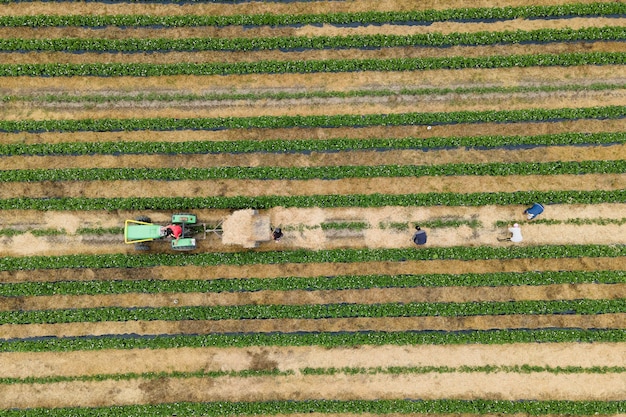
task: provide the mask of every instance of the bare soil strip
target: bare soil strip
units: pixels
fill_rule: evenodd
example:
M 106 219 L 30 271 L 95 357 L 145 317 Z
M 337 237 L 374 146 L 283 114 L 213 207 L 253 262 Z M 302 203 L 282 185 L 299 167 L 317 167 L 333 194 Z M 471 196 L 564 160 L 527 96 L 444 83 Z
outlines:
M 13 183 L 10 189 L 0 189 L 0 198 L 17 198 L 21 197 L 38 198 L 79 197 L 93 198 L 140 197 L 196 197 L 221 196 L 225 197 L 244 196 L 303 196 L 336 194 L 340 195 L 359 194 L 404 194 L 416 192 L 425 193 L 459 193 L 504 192 L 534 190 L 538 191 L 567 190 L 617 190 L 626 188 L 626 174 L 586 174 L 582 175 L 555 175 L 547 176 L 535 175 L 521 176 L 517 175 L 493 177 L 481 176 L 376 178 L 353 178 L 333 180 L 258 180 L 154 181 L 150 180 L 134 181 L 44 182 L 20 183 Z
M 280 116 L 319 116 L 331 114 L 346 114 L 359 115 L 412 113 L 418 109 L 422 112 L 486 111 L 535 109 L 539 106 L 543 109 L 578 108 L 609 106 L 619 106 L 626 102 L 626 90 L 620 89 L 599 91 L 578 91 L 511 93 L 428 95 L 398 95 L 383 97 L 323 98 L 264 100 L 255 103 L 248 100 L 174 102 L 116 102 L 84 106 L 84 103 L 67 103 L 48 105 L 32 102 L 17 102 L 5 106 L 4 120 L 73 120 L 111 118 L 115 119 L 138 118 L 198 118 Z
M 244 27 L 239 26 L 217 27 L 150 28 L 129 28 L 107 27 L 106 32 L 99 29 L 76 27 L 19 28 L 5 27 L 0 28 L 0 38 L 46 39 L 65 38 L 127 39 L 132 38 L 153 39 L 217 38 L 240 38 L 337 36 L 368 35 L 382 34 L 404 36 L 417 34 L 438 33 L 446 34 L 457 33 L 500 32 L 515 30 L 523 30 L 528 31 L 544 29 L 578 29 L 594 27 L 622 27 L 625 23 L 624 18 L 610 17 L 587 17 L 560 19 L 542 19 L 463 23 L 459 22 L 434 22 L 428 25 L 396 25 L 388 24 L 347 27 L 325 24 L 317 26 L 309 25 L 289 27 Z
M 0 311 L 21 310 L 19 311 L 61 309 L 113 307 L 161 307 L 255 305 L 319 305 L 344 303 L 363 304 L 431 302 L 463 302 L 549 300 L 614 299 L 626 298 L 626 284 L 554 284 L 543 286 L 481 287 L 395 288 L 330 291 L 265 291 L 222 293 L 167 293 L 151 294 L 133 293 L 127 294 L 70 296 L 66 295 L 28 297 L 0 297 Z
M 89 322 L 53 324 L 8 324 L 0 325 L 0 329 L 3 339 L 20 339 L 36 337 L 67 337 L 117 335 L 173 335 L 184 334 L 189 335 L 223 333 L 324 332 L 388 331 L 392 332 L 433 330 L 440 331 L 489 330 L 494 329 L 538 329 L 561 328 L 596 329 L 626 329 L 626 312 L 613 314 L 579 315 L 513 315 L 454 317 L 413 317 L 379 318 L 315 319 L 254 319 L 161 321 Z
M 616 367 L 623 366 L 622 344 L 610 343 L 550 343 L 520 344 L 492 345 L 471 344 L 465 345 L 440 345 L 372 346 L 364 345 L 357 348 L 324 348 L 317 346 L 222 348 L 198 348 L 107 350 L 64 352 L 8 352 L 0 353 L 1 376 L 14 378 L 111 374 L 142 373 L 214 371 L 272 370 L 299 372 L 303 368 L 421 367 L 502 366 L 520 366 L 525 365 L 547 367 Z
M 184 62 L 195 63 L 227 63 L 269 61 L 304 61 L 350 59 L 430 58 L 441 57 L 484 57 L 498 55 L 559 54 L 581 52 L 626 52 L 626 46 L 623 42 L 600 41 L 580 43 L 559 43 L 536 45 L 454 46 L 447 48 L 410 47 L 375 49 L 361 49 L 289 51 L 256 51 L 234 52 L 209 51 L 203 52 L 131 53 L 80 53 L 46 52 L 9 53 L 3 54 L 3 64 L 34 64 L 57 63 L 77 64 L 98 63 L 121 63 L 172 64 Z
M 236 91 L 242 94 L 257 89 L 261 91 L 313 91 L 317 90 L 332 91 L 350 91 L 366 89 L 396 89 L 482 87 L 496 86 L 509 87 L 517 86 L 566 85 L 587 85 L 595 83 L 626 83 L 626 68 L 621 65 L 599 66 L 545 67 L 482 69 L 440 70 L 389 72 L 369 71 L 354 73 L 276 74 L 260 74 L 217 76 L 173 76 L 151 77 L 99 77 L 96 84 L 93 77 L 0 77 L 0 93 L 8 95 L 21 95 L 51 93 L 63 93 L 74 94 L 78 91 L 87 91 L 91 94 L 118 91 L 122 93 L 135 92 L 153 92 L 186 93 L 229 92 Z
M 302 128 L 280 129 L 238 129 L 215 131 L 164 131 L 92 132 L 4 133 L 0 132 L 0 143 L 22 143 L 26 144 L 47 143 L 103 142 L 120 141 L 130 142 L 163 141 L 179 142 L 196 141 L 227 141 L 277 139 L 284 140 L 318 140 L 347 138 L 356 139 L 396 138 L 413 137 L 421 138 L 444 137 L 460 137 L 490 135 L 535 135 L 577 132 L 586 133 L 619 132 L 626 130 L 626 118 L 615 120 L 581 120 L 561 122 L 494 123 L 439 125 L 432 126 L 430 130 L 423 126 L 413 126 L 354 128 Z
M 593 204 L 588 205 L 547 205 L 542 219 L 562 222 L 554 225 L 527 222 L 523 213 L 525 206 L 446 207 L 442 206 L 424 207 L 340 208 L 334 209 L 312 208 L 307 209 L 278 207 L 261 212 L 269 216 L 272 224 L 283 228 L 285 235 L 279 244 L 272 242 L 260 244 L 259 251 L 306 249 L 357 248 L 388 248 L 411 247 L 412 225 L 444 220 L 479 222 L 476 227 L 465 226 L 429 229 L 429 247 L 469 246 L 507 244 L 496 241 L 506 232 L 504 227 L 495 226 L 496 221 L 520 222 L 525 240 L 521 245 L 564 244 L 621 244 L 626 224 L 618 225 L 626 216 L 626 204 Z M 148 214 L 156 224 L 165 224 L 170 220 L 171 212 L 120 212 L 116 213 L 97 211 L 73 212 L 14 211 L 0 211 L 0 220 L 5 228 L 24 232 L 34 229 L 46 229 L 65 230 L 63 235 L 35 237 L 30 233 L 0 238 L 0 249 L 7 256 L 92 254 L 105 253 L 134 253 L 133 245 L 124 245 L 122 235 L 76 235 L 80 228 L 121 228 L 125 220 Z M 209 234 L 207 240 L 199 239 L 199 252 L 229 252 L 239 250 L 237 246 L 223 245 L 218 237 Z M 193 210 L 200 222 L 212 227 L 229 216 L 229 210 Z M 330 222 L 356 222 L 368 224 L 369 228 L 355 233 L 321 229 L 321 224 Z M 169 252 L 169 241 L 153 242 L 153 251 Z M 196 279 L 219 276 L 202 271 L 188 277 Z M 391 223 L 406 224 L 405 228 L 388 228 Z M 614 222 L 603 225 L 597 223 L 610 220 Z M 249 268 L 267 268 L 258 264 Z
M 240 378 L 235 377 L 174 379 L 86 382 L 77 382 L 46 384 L 44 389 L 38 384 L 29 385 L 23 384 L 7 386 L 0 395 L 0 405 L 4 408 L 12 408 L 77 406 L 92 407 L 98 406 L 187 401 L 197 402 L 216 401 L 252 401 L 325 399 L 340 400 L 364 399 L 369 400 L 408 398 L 421 399 L 468 399 L 527 400 L 596 400 L 600 401 L 621 400 L 626 386 L 622 374 L 564 374 L 466 373 L 434 374 L 415 375 L 350 375 L 258 377 Z
M 477 207 L 459 207 L 451 206 L 425 207 L 337 208 L 310 208 L 306 209 L 277 207 L 259 212 L 270 216 L 272 223 L 308 226 L 319 226 L 322 222 L 339 221 L 358 221 L 367 222 L 373 227 L 379 227 L 380 222 L 401 222 L 416 223 L 438 219 L 477 220 L 485 227 L 489 227 L 497 220 L 513 219 L 523 224 L 524 216 L 522 212 L 526 207 L 519 205 L 499 206 L 488 205 Z M 43 212 L 35 210 L 0 210 L 0 221 L 4 227 L 24 231 L 32 229 L 63 229 L 69 234 L 76 234 L 79 228 L 101 228 L 122 227 L 125 220 L 148 215 L 153 222 L 164 224 L 171 219 L 172 212 L 168 211 L 99 211 L 47 211 Z M 551 220 L 565 221 L 573 219 L 619 219 L 626 218 L 626 204 L 614 203 L 602 204 L 567 204 L 549 205 L 540 218 Z M 196 209 L 192 212 L 198 216 L 198 222 L 210 225 L 223 220 L 233 211 L 216 209 Z
M 0 8 L 0 12 L 5 15 L 27 15 L 46 14 L 50 15 L 79 14 L 108 15 L 122 14 L 179 15 L 200 14 L 217 15 L 260 14 L 268 13 L 273 14 L 302 14 L 353 13 L 371 11 L 402 11 L 439 9 L 511 7 L 571 4 L 571 0 L 467 0 L 451 0 L 443 3 L 433 0 L 422 1 L 418 3 L 408 0 L 397 0 L 393 2 L 381 2 L 374 0 L 366 0 L 357 2 L 350 2 L 330 3 L 322 1 L 314 1 L 287 3 L 252 2 L 228 4 L 187 4 L 183 6 L 176 4 L 108 4 L 101 2 L 93 4 L 84 4 L 76 3 L 67 8 L 60 8 L 57 3 L 36 2 L 25 4 L 3 4 Z M 577 3 L 609 3 L 614 0 L 578 0 Z
M 256 250 L 261 251 L 308 249 L 313 250 L 383 248 L 409 248 L 415 246 L 411 240 L 412 232 L 407 226 L 407 230 L 398 231 L 382 230 L 368 230 L 364 232 L 358 232 L 347 230 L 334 230 L 326 232 L 318 230 L 299 232 L 288 231 L 279 244 L 271 242 L 261 244 Z M 139 254 L 132 245 L 124 245 L 121 234 L 92 237 L 61 236 L 45 237 L 34 237 L 29 234 L 0 241 L 4 256 L 55 256 L 79 254 L 108 254 L 125 253 L 131 255 Z M 623 245 L 623 236 L 626 231 L 626 225 L 571 225 L 533 225 L 523 226 L 524 242 L 518 245 L 562 245 L 579 244 L 602 245 Z M 455 228 L 433 229 L 429 231 L 429 247 L 484 246 L 513 245 L 509 242 L 499 242 L 498 238 L 506 237 L 506 227 L 477 229 L 465 226 Z M 197 241 L 196 253 L 225 253 L 242 251 L 240 247 L 233 245 L 224 245 L 217 237 Z M 152 242 L 150 249 L 150 253 L 172 253 L 169 241 Z
M 441 165 L 455 163 L 479 164 L 484 163 L 550 162 L 565 161 L 605 161 L 626 159 L 626 143 L 613 145 L 601 146 L 550 146 L 510 150 L 506 149 L 485 150 L 481 149 L 411 150 L 388 150 L 325 152 L 289 153 L 267 153 L 263 152 L 239 154 L 222 153 L 210 154 L 163 154 L 153 155 L 149 154 L 135 155 L 128 154 L 116 155 L 54 156 L 11 156 L 2 158 L 6 170 L 17 169 L 22 170 L 80 168 L 166 168 L 183 167 L 188 168 L 231 167 L 235 166 L 250 167 L 272 166 L 277 167 L 367 166 L 388 165 Z

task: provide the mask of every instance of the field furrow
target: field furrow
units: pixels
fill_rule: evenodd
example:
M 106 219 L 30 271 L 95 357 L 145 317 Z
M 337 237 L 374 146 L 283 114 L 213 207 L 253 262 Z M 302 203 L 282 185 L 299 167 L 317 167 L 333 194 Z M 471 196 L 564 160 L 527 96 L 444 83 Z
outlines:
M 30 64 L 53 64 L 61 61 L 67 64 L 90 64 L 95 63 L 118 64 L 146 64 L 213 63 L 233 64 L 238 63 L 286 62 L 348 60 L 424 59 L 448 57 L 452 60 L 456 57 L 474 58 L 520 56 L 539 54 L 552 55 L 582 53 L 624 53 L 626 49 L 626 42 L 592 42 L 542 45 L 522 45 L 459 47 L 445 48 L 446 54 L 442 54 L 440 48 L 389 48 L 377 50 L 330 50 L 298 52 L 267 51 L 225 52 L 175 52 L 151 54 L 144 53 L 136 54 L 110 53 L 85 53 L 75 54 L 59 52 L 15 53 L 3 53 L 3 64 L 25 65 Z M 288 70 L 278 72 L 301 72 Z M 250 71 L 254 72 L 272 72 L 270 71 Z
M 517 343 L 500 345 L 461 345 L 363 346 L 359 349 L 335 347 L 331 349 L 314 346 L 223 348 L 186 348 L 153 350 L 147 349 L 99 351 L 51 352 L 0 352 L 0 363 L 7 378 L 26 378 L 38 375 L 42 378 L 107 375 L 144 374 L 157 374 L 175 371 L 192 373 L 201 370 L 205 372 L 240 372 L 246 370 L 292 372 L 302 372 L 303 368 L 320 369 L 367 369 L 371 367 L 383 369 L 404 368 L 408 370 L 414 368 L 426 370 L 430 367 L 435 371 L 447 367 L 452 369 L 465 367 L 474 368 L 489 366 L 502 367 L 529 366 L 558 368 L 563 369 L 579 366 L 585 369 L 623 367 L 621 352 L 611 343 L 582 344 L 578 343 L 554 343 L 532 344 Z M 564 350 L 571 352 L 571 356 L 562 354 Z M 84 367 L 85 362 L 91 364 L 89 368 Z
M 522 176 L 514 175 L 502 177 L 480 177 L 466 176 L 461 179 L 457 178 L 437 177 L 393 178 L 393 189 L 389 189 L 388 178 L 376 178 L 325 180 L 262 180 L 166 181 L 142 181 L 140 188 L 135 181 L 46 182 L 14 183 L 10 189 L 1 189 L 0 197 L 5 199 L 25 197 L 34 198 L 84 197 L 91 198 L 117 198 L 129 195 L 136 197 L 164 197 L 175 196 L 179 197 L 214 196 L 226 197 L 243 196 L 307 196 L 337 194 L 403 194 L 415 190 L 425 193 L 477 193 L 487 189 L 491 192 L 564 190 L 626 190 L 626 174 L 612 174 L 604 175 L 589 174 L 585 175 Z
M 62 338 L 90 336 L 125 335 L 149 336 L 154 335 L 195 335 L 265 333 L 289 333 L 292 328 L 302 332 L 310 333 L 331 332 L 398 332 L 431 331 L 459 332 L 473 330 L 551 329 L 555 328 L 598 329 L 625 329 L 626 313 L 607 313 L 591 315 L 556 314 L 552 315 L 513 315 L 491 316 L 447 317 L 354 318 L 342 319 L 273 319 L 205 320 L 153 321 L 120 321 L 49 324 L 4 324 L 0 326 L 5 340 L 50 337 Z
M 370 11 L 399 11 L 461 9 L 471 7 L 484 7 L 488 8 L 499 7 L 550 6 L 571 4 L 571 0 L 520 0 L 510 1 L 506 0 L 484 1 L 453 0 L 443 5 L 433 1 L 417 4 L 409 0 L 396 1 L 392 3 L 381 3 L 375 0 L 367 0 L 356 3 L 343 3 L 331 4 L 321 1 L 315 1 L 291 4 L 269 3 L 197 4 L 191 4 L 181 7 L 177 4 L 150 4 L 150 13 L 159 16 L 171 16 L 191 14 L 204 15 L 232 15 L 239 14 L 250 15 L 268 13 L 294 15 L 301 14 L 356 13 Z M 100 3 L 94 4 L 86 3 L 84 4 L 73 4 L 71 10 L 72 14 L 91 15 L 105 15 L 144 14 L 147 6 L 136 4 L 114 4 Z M 3 4 L 1 10 L 3 14 L 13 16 L 42 14 L 47 15 L 67 15 L 54 3 L 39 2 L 27 5 L 10 3 Z M 612 0 L 581 0 L 576 2 L 580 4 L 595 4 L 612 3 Z
M 55 27 L 38 28 L 22 27 L 0 27 L 0 37 L 7 39 L 57 39 L 68 38 L 91 39 L 177 39 L 218 37 L 222 39 L 243 38 L 298 37 L 365 35 L 383 34 L 388 35 L 404 35 L 424 34 L 434 32 L 445 34 L 460 33 L 499 32 L 510 30 L 571 29 L 615 27 L 624 26 L 624 18 L 604 16 L 602 17 L 554 19 L 546 20 L 538 19 L 528 20 L 521 26 L 519 22 L 501 21 L 464 23 L 451 21 L 443 22 L 434 22 L 428 25 L 390 24 L 351 26 L 340 26 L 327 24 L 284 27 L 268 26 L 253 27 L 227 26 L 219 27 L 211 26 L 166 28 L 108 27 L 106 31 L 84 27 L 63 28 Z
M 444 398 L 469 399 L 478 396 L 486 399 L 509 400 L 568 399 L 619 400 L 625 388 L 622 375 L 530 375 L 489 373 L 483 374 L 454 374 L 442 376 L 437 374 L 403 376 L 315 376 L 259 377 L 239 378 L 227 377 L 215 379 L 195 378 L 180 380 L 165 378 L 153 381 L 113 381 L 46 384 L 45 392 L 41 392 L 38 385 L 11 385 L 3 392 L 7 406 L 24 408 L 30 405 L 37 407 L 78 406 L 98 407 L 114 405 L 173 402 L 177 400 L 201 402 L 210 401 L 260 401 L 296 399 L 301 401 L 312 399 L 342 400 L 351 399 L 373 400 L 403 398 L 440 399 Z M 69 392 L 72 400 L 65 400 Z
M 418 150 L 414 149 L 400 150 L 326 151 L 303 153 L 264 152 L 246 153 L 165 154 L 138 154 L 71 156 L 7 156 L 3 158 L 6 170 L 22 169 L 26 170 L 84 168 L 122 168 L 126 167 L 145 168 L 184 167 L 188 168 L 231 167 L 235 166 L 250 167 L 266 166 L 279 167 L 367 166 L 386 165 L 439 165 L 455 163 L 477 164 L 486 163 L 544 162 L 569 161 L 620 161 L 626 154 L 626 143 L 620 144 L 582 147 L 578 146 L 542 146 L 510 150 L 502 149 L 472 149 Z
M 235 75 L 206 75 L 143 77 L 111 77 L 98 79 L 98 83 L 94 85 L 92 77 L 55 77 L 42 79 L 35 77 L 0 77 L 1 83 L 0 90 L 7 94 L 29 95 L 42 92 L 49 93 L 65 92 L 69 94 L 75 94 L 76 90 L 93 93 L 100 92 L 126 91 L 149 92 L 155 91 L 188 93 L 193 92 L 199 93 L 213 91 L 225 93 L 234 89 L 245 92 L 253 89 L 283 91 L 347 91 L 363 89 L 444 88 L 503 86 L 576 85 L 587 85 L 598 82 L 615 83 L 624 83 L 626 79 L 626 70 L 622 65 L 582 66 L 565 67 L 523 68 L 492 68 L 488 69 L 472 68 L 452 70 L 394 71 L 362 71 L 357 78 L 354 73 L 274 74 Z
M 263 100 L 260 106 L 251 106 L 249 100 L 241 101 L 194 101 L 187 103 L 126 103 L 107 105 L 95 105 L 83 110 L 84 105 L 66 105 L 44 106 L 40 104 L 23 106 L 19 104 L 5 106 L 7 112 L 13 115 L 5 120 L 64 120 L 101 119 L 109 118 L 122 119 L 128 118 L 128 108 L 133 107 L 133 118 L 157 118 L 170 117 L 182 119 L 191 118 L 244 117 L 299 115 L 304 116 L 321 116 L 329 113 L 359 115 L 412 113 L 416 108 L 425 113 L 439 113 L 457 111 L 497 111 L 505 106 L 511 110 L 534 109 L 540 103 L 543 109 L 579 108 L 609 106 L 619 106 L 626 102 L 626 92 L 622 89 L 612 89 L 608 91 L 563 92 L 488 94 L 481 95 L 453 94 L 445 96 L 427 95 L 414 96 L 398 95 L 387 97 L 364 97 L 339 99 L 267 100 Z
M 394 288 L 384 288 L 356 290 L 300 291 L 264 291 L 213 293 L 177 293 L 145 294 L 137 293 L 105 295 L 15 297 L 2 297 L 1 311 L 9 311 L 19 308 L 20 311 L 74 308 L 122 307 L 131 308 L 138 307 L 205 306 L 254 305 L 321 305 L 335 303 L 369 304 L 388 303 L 445 302 L 449 303 L 495 301 L 503 301 L 602 299 L 613 299 L 626 298 L 626 284 L 557 284 L 540 286 L 488 287 Z

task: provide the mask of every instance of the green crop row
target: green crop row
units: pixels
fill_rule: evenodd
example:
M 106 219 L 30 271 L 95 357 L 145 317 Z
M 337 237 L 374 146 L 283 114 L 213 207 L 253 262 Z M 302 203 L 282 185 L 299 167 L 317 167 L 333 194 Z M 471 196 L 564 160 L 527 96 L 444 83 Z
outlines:
M 0 77 L 26 76 L 49 77 L 93 76 L 100 77 L 117 77 L 121 76 L 146 77 L 184 75 L 224 75 L 249 74 L 323 73 L 373 71 L 414 71 L 444 69 L 534 67 L 596 65 L 622 65 L 626 63 L 626 53 L 618 52 L 591 52 L 583 53 L 516 55 L 501 55 L 482 57 L 466 57 L 462 56 L 423 58 L 356 59 L 239 62 L 233 63 L 216 62 L 210 63 L 184 63 L 162 64 L 138 63 L 93 63 L 75 64 L 59 63 L 37 64 L 0 64 Z
M 553 204 L 578 204 L 623 203 L 626 199 L 626 190 L 616 190 L 568 191 L 517 191 L 513 193 L 498 192 L 492 193 L 433 193 L 394 195 L 389 194 L 347 195 L 284 196 L 234 197 L 139 197 L 121 198 L 22 198 L 0 199 L 0 210 L 54 210 L 58 211 L 79 210 L 186 210 L 209 208 L 216 209 L 244 209 L 248 208 L 267 209 L 280 206 L 305 208 L 310 207 L 373 207 L 396 206 L 406 207 L 443 205 L 448 206 L 470 206 L 528 204 L 537 201 Z
M 10 257 L 0 257 L 0 270 L 19 270 L 77 268 L 132 268 L 162 266 L 183 266 L 192 265 L 201 266 L 224 265 L 277 264 L 293 263 L 356 262 L 389 261 L 394 262 L 412 260 L 454 259 L 467 260 L 488 259 L 555 258 L 600 257 L 620 257 L 626 255 L 626 245 L 543 245 L 544 246 L 490 247 L 486 246 L 476 247 L 462 247 L 428 248 L 417 250 L 413 248 L 393 249 L 338 249 L 318 251 L 300 250 L 274 252 L 243 252 L 180 254 L 152 254 L 132 255 L 116 254 Z
M 13 384 L 46 384 L 64 382 L 73 382 L 78 381 L 83 382 L 112 380 L 117 381 L 124 381 L 136 379 L 144 379 L 149 380 L 165 378 L 206 378 L 237 377 L 242 378 L 264 376 L 278 376 L 293 375 L 294 371 L 279 371 L 278 369 L 268 370 L 215 371 L 208 371 L 203 368 L 197 371 L 183 372 L 178 371 L 168 372 L 151 372 L 135 373 L 113 374 L 100 374 L 69 376 L 58 375 L 43 377 L 34 377 L 34 376 L 22 378 L 16 377 L 0 377 L 0 384 L 8 385 Z M 584 368 L 580 371 L 576 370 L 568 373 L 581 373 L 588 369 L 587 373 L 601 373 L 593 368 Z
M 157 101 L 173 102 L 239 100 L 275 100 L 321 98 L 385 97 L 402 95 L 413 96 L 459 94 L 480 94 L 503 93 L 507 94 L 543 92 L 580 91 L 600 91 L 625 89 L 626 85 L 619 83 L 595 83 L 586 85 L 577 84 L 559 85 L 515 86 L 481 86 L 438 88 L 403 88 L 398 90 L 380 89 L 352 90 L 346 91 L 318 90 L 294 92 L 284 91 L 275 92 L 269 91 L 253 92 L 195 93 L 141 92 L 134 94 L 115 94 L 94 92 L 89 94 L 51 93 L 40 93 L 21 95 L 8 95 L 0 96 L 0 102 L 73 103 L 107 103 Z
M 10 311 L 0 311 L 0 324 L 49 324 L 54 323 L 149 321 L 161 320 L 166 321 L 196 320 L 309 319 L 374 318 L 417 317 L 461 317 L 495 315 L 552 315 L 566 314 L 589 315 L 626 312 L 626 299 L 595 300 L 585 299 L 576 300 L 541 300 L 494 302 L 489 301 L 460 303 L 426 302 L 367 304 L 340 304 L 270 305 L 195 306 L 167 307 L 110 307 L 54 310 Z
M 35 236 L 47 236 L 66 235 L 67 233 L 65 229 L 51 229 L 29 229 L 25 230 L 9 229 L 0 229 L 0 236 L 11 237 L 27 233 L 30 233 Z M 112 227 L 110 228 L 78 228 L 75 233 L 77 235 L 94 235 L 117 234 L 123 234 L 124 229 L 120 227 Z
M 572 219 L 561 220 L 551 219 L 534 219 L 531 221 L 520 222 L 520 223 L 554 225 L 566 224 L 581 225 L 616 225 L 620 226 L 626 223 L 626 218 L 617 219 L 607 218 L 576 218 Z M 494 222 L 494 226 L 501 227 L 509 226 L 511 222 L 504 220 Z
M 538 373 L 565 374 L 579 374 L 586 373 L 593 374 L 626 373 L 626 367 L 609 367 L 601 366 L 588 367 L 572 366 L 558 367 L 544 366 L 522 365 L 505 366 L 503 365 L 486 365 L 484 366 L 461 366 L 457 367 L 439 366 L 405 367 L 398 366 L 385 368 L 381 367 L 355 367 L 333 368 L 304 368 L 299 370 L 302 375 L 333 375 L 344 374 L 348 375 L 369 374 L 390 374 L 394 375 L 405 374 L 448 373 L 519 373 L 523 374 Z
M 0 296 L 7 297 L 62 295 L 90 295 L 136 293 L 203 293 L 304 290 L 308 291 L 389 288 L 442 287 L 459 286 L 469 287 L 486 286 L 516 286 L 593 283 L 606 284 L 626 284 L 626 271 L 542 271 L 540 272 L 507 272 L 476 274 L 431 274 L 409 275 L 356 275 L 325 277 L 242 278 L 205 280 L 199 279 L 177 280 L 139 280 L 24 282 L 0 284 Z
M 0 144 L 0 155 L 10 156 L 15 155 L 79 155 L 102 154 L 181 154 L 275 152 L 311 152 L 383 149 L 425 149 L 459 147 L 545 146 L 564 145 L 596 145 L 626 142 L 626 136 L 622 133 L 607 133 L 567 133 L 531 136 L 493 136 L 420 138 L 410 137 L 403 138 L 353 139 L 346 138 L 322 140 L 263 140 L 168 142 L 147 141 L 143 142 L 86 142 L 19 144 Z M 41 129 L 41 126 L 3 126 L 12 129 L 18 128 Z
M 621 343 L 626 342 L 626 329 L 506 329 L 499 330 L 451 332 L 439 331 L 380 332 L 302 333 L 270 333 L 224 334 L 214 333 L 203 335 L 164 335 L 128 337 L 128 335 L 96 337 L 47 338 L 36 340 L 4 340 L 0 345 L 0 352 L 44 352 L 115 349 L 166 349 L 188 347 L 218 347 L 223 348 L 261 346 L 320 346 L 328 348 L 337 347 L 351 347 L 365 345 L 379 346 L 384 345 L 445 345 L 468 344 L 553 343 L 595 343 L 606 342 Z
M 529 6 L 451 9 L 414 11 L 384 12 L 373 11 L 352 13 L 304 14 L 269 14 L 220 16 L 212 15 L 179 15 L 175 16 L 139 15 L 18 15 L 0 16 L 0 26 L 15 27 L 81 26 L 90 27 L 117 26 L 127 27 L 148 26 L 171 27 L 206 26 L 260 26 L 264 25 L 275 26 L 315 24 L 396 24 L 416 22 L 432 22 L 454 20 L 475 20 L 494 19 L 505 20 L 525 18 L 549 18 L 579 16 L 584 17 L 615 15 L 626 14 L 626 6 L 620 2 L 603 3 L 577 4 L 566 4 L 555 6 Z M 8 3 L 12 0 L 0 0 L 0 3 Z
M 404 35 L 386 35 L 382 34 L 368 35 L 297 37 L 233 38 L 182 38 L 178 39 L 158 38 L 154 39 L 136 38 L 113 39 L 95 38 L 66 38 L 44 39 L 12 38 L 0 39 L 0 51 L 39 51 L 84 52 L 132 52 L 207 51 L 211 50 L 224 51 L 284 50 L 302 50 L 405 47 L 412 46 L 443 47 L 462 45 L 480 45 L 559 42 L 623 40 L 626 36 L 626 28 L 622 27 L 607 26 L 576 29 L 542 29 L 530 31 L 521 31 L 458 33 L 443 34 L 439 33 Z
M 0 410 L 0 417 L 69 417 L 168 417 L 173 416 L 186 417 L 205 416 L 210 417 L 255 416 L 267 416 L 316 413 L 336 415 L 345 414 L 359 415 L 364 414 L 387 415 L 462 415 L 555 415 L 590 416 L 623 414 L 626 410 L 626 401 L 513 400 L 485 400 L 481 399 L 467 400 L 446 399 L 434 400 L 322 400 L 250 402 L 204 402 L 200 403 L 186 402 L 98 407 L 100 408 L 38 408 L 15 410 Z
M 322 166 L 318 167 L 242 167 L 180 168 L 80 168 L 13 170 L 0 171 L 0 182 L 70 181 L 88 181 L 143 180 L 163 180 L 167 181 L 184 180 L 232 179 L 295 180 L 359 178 L 386 177 L 455 176 L 475 175 L 480 176 L 534 175 L 597 174 L 620 174 L 626 172 L 626 160 L 594 161 L 528 162 L 472 164 L 466 163 L 435 165 Z
M 434 400 L 405 400 L 320 400 L 252 402 L 210 402 L 198 403 L 182 402 L 151 405 L 133 405 L 92 408 L 37 408 L 21 410 L 0 410 L 0 417 L 38 417 L 43 415 L 51 417 L 64 417 L 70 415 L 74 417 L 162 417 L 177 416 L 182 417 L 203 416 L 212 417 L 249 415 L 264 416 L 316 413 L 336 415 L 340 414 L 411 415 L 419 414 L 430 415 L 451 415 L 455 414 L 476 415 L 562 415 L 589 416 L 623 414 L 626 409 L 626 401 L 603 401 L 533 400 L 512 401 L 502 400 L 456 400 L 452 399 Z
M 394 126 L 417 125 L 433 125 L 467 123 L 499 123 L 594 119 L 618 119 L 626 116 L 626 106 L 606 106 L 604 107 L 545 109 L 470 111 L 423 113 L 375 114 L 361 115 L 283 116 L 230 117 L 208 118 L 186 118 L 182 119 L 166 118 L 91 119 L 69 120 L 36 120 L 0 121 L 0 131 L 11 132 L 35 132 L 56 131 L 63 132 L 96 131 L 102 132 L 151 130 L 156 131 L 167 131 L 187 129 L 198 130 L 245 129 L 258 128 L 288 128 Z
M 434 219 L 432 220 L 427 220 L 416 222 L 415 220 L 412 225 L 419 225 L 425 228 L 455 228 L 465 226 L 472 228 L 477 228 L 482 226 L 482 224 L 479 220 L 449 219 Z M 379 229 L 393 229 L 401 231 L 404 231 L 410 227 L 410 222 L 392 222 L 386 221 L 384 222 L 379 222 Z

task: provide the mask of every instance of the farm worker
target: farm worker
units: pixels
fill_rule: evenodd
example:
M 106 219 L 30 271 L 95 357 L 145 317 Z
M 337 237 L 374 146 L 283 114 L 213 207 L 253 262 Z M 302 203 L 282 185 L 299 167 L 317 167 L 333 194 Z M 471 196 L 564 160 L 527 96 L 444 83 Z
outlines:
M 182 228 L 180 225 L 174 224 L 170 224 L 172 225 L 165 226 L 165 236 L 171 236 L 178 240 L 182 234 Z
M 415 228 L 416 232 L 413 236 L 413 242 L 417 245 L 421 245 L 425 244 L 427 240 L 427 236 L 426 231 L 422 230 L 420 226 L 418 224 Z
M 532 207 L 529 208 L 524 211 L 524 214 L 527 214 L 528 220 L 530 220 L 542 213 L 544 210 L 544 206 L 538 203 L 534 203 Z
M 284 235 L 281 229 L 282 228 L 275 228 L 272 234 L 274 241 L 278 242 L 283 236 Z
M 506 240 L 517 243 L 522 242 L 523 238 L 521 232 L 521 228 L 520 228 L 518 223 L 514 223 L 513 227 L 508 228 L 508 230 L 510 234 L 510 236 L 506 238 L 501 238 L 497 239 L 502 241 Z

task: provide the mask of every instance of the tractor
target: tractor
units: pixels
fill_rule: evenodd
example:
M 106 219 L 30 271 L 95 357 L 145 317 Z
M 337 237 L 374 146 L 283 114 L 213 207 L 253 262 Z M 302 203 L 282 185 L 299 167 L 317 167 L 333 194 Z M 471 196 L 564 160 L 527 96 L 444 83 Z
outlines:
M 145 251 L 150 249 L 148 242 L 165 238 L 167 237 L 166 227 L 151 222 L 150 218 L 141 216 L 133 220 L 126 220 L 124 230 L 124 241 L 128 244 L 134 244 L 136 250 Z M 171 244 L 172 250 L 179 251 L 190 251 L 196 249 L 196 240 L 193 236 L 198 233 L 197 220 L 195 215 L 191 214 L 173 214 L 171 220 L 171 225 L 179 225 L 182 229 L 182 235 L 177 239 L 172 239 Z
M 171 248 L 176 251 L 190 251 L 197 248 L 196 239 L 206 239 L 208 233 L 213 233 L 218 236 L 224 245 L 240 245 L 246 248 L 255 248 L 262 242 L 266 242 L 272 239 L 272 232 L 269 216 L 261 215 L 254 209 L 236 210 L 225 219 L 212 226 L 197 223 L 196 215 L 190 214 L 172 214 L 171 225 L 179 225 L 183 229 L 180 238 L 171 240 Z M 125 244 L 134 244 L 136 250 L 145 251 L 150 249 L 148 242 L 161 239 L 168 238 L 167 227 L 152 223 L 148 217 L 138 217 L 136 220 L 125 220 L 124 237 Z

